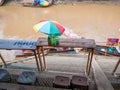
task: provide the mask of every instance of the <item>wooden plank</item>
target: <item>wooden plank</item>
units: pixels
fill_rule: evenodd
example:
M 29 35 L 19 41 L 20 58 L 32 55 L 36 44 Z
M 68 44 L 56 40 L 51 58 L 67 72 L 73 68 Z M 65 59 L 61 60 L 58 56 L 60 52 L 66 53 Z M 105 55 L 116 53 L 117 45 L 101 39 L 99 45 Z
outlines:
M 91 39 L 83 39 L 75 38 L 77 39 L 73 38 L 72 39 L 70 38 L 60 38 L 59 41 L 59 45 L 56 46 L 59 47 L 78 47 L 91 48 L 95 48 L 96 47 L 95 40 Z M 48 42 L 47 38 L 38 38 L 36 45 L 37 46 L 49 46 L 48 43 Z
M 43 87 L 37 86 L 23 85 L 10 83 L 0 83 L 0 90 L 71 90 L 69 89 L 63 89 L 50 87 Z
M 24 49 L 35 50 L 36 48 L 36 41 L 32 40 L 20 40 L 6 39 L 0 39 L 0 49 L 9 49 L 7 50 L 11 49 L 9 50 L 13 49 L 18 50 Z
M 93 64 L 92 62 L 93 71 L 95 78 L 95 79 L 97 86 L 97 90 L 114 90 L 114 89 L 110 82 L 107 78 L 106 76 L 100 67 L 95 60 L 95 58 L 93 58 Z

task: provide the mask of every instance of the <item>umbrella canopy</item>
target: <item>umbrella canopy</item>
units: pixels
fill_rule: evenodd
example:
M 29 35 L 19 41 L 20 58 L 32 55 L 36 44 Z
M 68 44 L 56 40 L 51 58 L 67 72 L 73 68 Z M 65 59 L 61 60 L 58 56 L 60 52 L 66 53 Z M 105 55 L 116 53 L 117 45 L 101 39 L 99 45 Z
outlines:
M 33 28 L 36 32 L 40 32 L 48 35 L 55 35 L 60 36 L 62 34 L 64 34 L 62 33 L 66 30 L 65 29 L 61 24 L 56 21 L 48 21 L 45 20 L 41 21 L 37 24 L 33 26 Z

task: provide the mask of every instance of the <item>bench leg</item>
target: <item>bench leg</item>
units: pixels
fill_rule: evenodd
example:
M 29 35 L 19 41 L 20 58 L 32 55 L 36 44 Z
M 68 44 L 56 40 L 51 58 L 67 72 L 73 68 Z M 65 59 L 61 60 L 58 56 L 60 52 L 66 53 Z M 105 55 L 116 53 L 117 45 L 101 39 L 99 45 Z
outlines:
M 120 63 L 120 57 L 116 65 L 115 64 L 115 68 L 113 70 L 112 74 L 113 76 L 116 71 Z

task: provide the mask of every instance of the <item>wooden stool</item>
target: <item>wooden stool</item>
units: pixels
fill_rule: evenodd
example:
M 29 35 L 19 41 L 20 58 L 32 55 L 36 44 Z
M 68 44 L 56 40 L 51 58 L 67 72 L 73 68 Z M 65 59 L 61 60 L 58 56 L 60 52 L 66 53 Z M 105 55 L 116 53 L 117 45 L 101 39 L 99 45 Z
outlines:
M 61 76 L 56 76 L 53 83 L 53 87 L 60 88 L 70 88 L 70 78 L 69 77 Z
M 88 79 L 86 77 L 80 76 L 72 76 L 71 85 L 71 87 L 74 88 L 72 89 L 77 88 L 85 90 L 88 90 L 89 86 Z

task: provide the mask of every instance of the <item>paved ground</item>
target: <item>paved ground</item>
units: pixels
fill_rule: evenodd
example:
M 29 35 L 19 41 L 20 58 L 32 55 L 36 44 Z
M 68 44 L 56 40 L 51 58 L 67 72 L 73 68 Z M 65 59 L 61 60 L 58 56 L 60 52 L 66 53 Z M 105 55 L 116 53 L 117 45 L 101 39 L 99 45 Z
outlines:
M 87 58 L 85 54 L 77 55 L 69 54 L 65 54 L 56 53 L 52 54 L 48 54 L 46 57 L 47 70 L 44 72 L 40 73 L 41 77 L 50 77 L 54 78 L 57 75 L 67 76 L 71 78 L 74 75 L 80 75 L 85 76 L 85 70 L 87 62 Z M 29 59 L 31 60 L 28 60 L 24 62 L 20 62 L 12 64 L 12 66 L 21 66 L 25 67 L 26 66 L 36 67 L 36 64 L 34 59 Z M 89 77 L 87 78 L 89 78 L 90 88 L 89 90 L 96 90 L 96 85 L 94 80 L 94 76 L 92 71 L 92 67 L 91 70 L 91 72 Z M 19 69 L 18 72 L 14 72 L 16 73 L 20 74 L 19 73 Z M 22 70 L 22 69 L 20 70 L 21 72 Z M 18 68 L 20 67 L 16 67 Z
M 107 77 L 109 81 L 110 81 L 113 86 L 115 90 L 120 90 L 120 77 L 116 77 L 112 75 L 113 68 L 114 68 L 119 58 L 120 57 L 106 56 L 102 55 L 104 56 L 98 56 L 97 54 L 96 60 L 97 62 L 100 66 L 103 71 Z M 118 68 L 116 71 L 116 73 L 120 74 L 120 64 Z
M 86 56 L 87 54 L 86 53 L 74 54 L 65 54 L 55 53 L 53 54 L 49 54 L 46 56 L 47 70 L 45 72 L 41 73 L 42 76 L 51 77 L 55 77 L 57 75 L 64 75 L 72 77 L 70 76 L 74 75 L 85 75 L 84 73 L 86 65 L 87 56 Z M 93 56 L 97 58 L 95 59 L 101 69 L 106 76 L 107 78 L 114 88 L 114 90 L 120 90 L 120 78 L 118 77 L 116 77 L 111 74 L 114 67 L 118 60 L 118 57 L 109 56 L 99 55 L 95 55 Z M 30 60 L 23 62 L 15 63 L 11 65 L 22 66 L 31 66 L 35 67 L 35 61 L 34 59 L 30 59 Z M 93 73 L 93 68 L 91 68 L 91 72 L 89 77 L 90 81 L 92 84 L 91 83 L 91 88 L 95 87 L 95 81 Z M 119 73 L 120 73 L 120 68 L 119 66 L 116 72 Z M 96 77 L 99 78 L 104 77 L 102 76 L 100 77 Z M 106 83 L 105 81 L 104 83 Z

